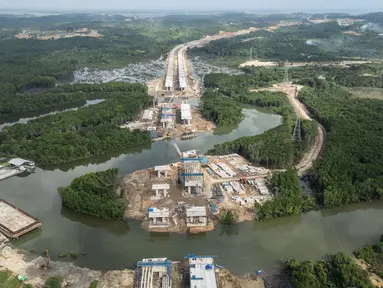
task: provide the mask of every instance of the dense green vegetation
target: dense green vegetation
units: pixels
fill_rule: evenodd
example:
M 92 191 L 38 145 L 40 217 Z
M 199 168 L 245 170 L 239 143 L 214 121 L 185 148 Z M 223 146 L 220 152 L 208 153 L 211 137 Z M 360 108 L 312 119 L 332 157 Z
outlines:
M 17 95 L 13 97 L 4 98 L 0 107 L 0 116 L 9 115 L 40 110 L 46 108 L 53 108 L 68 104 L 81 103 L 85 104 L 85 100 L 100 99 L 106 99 L 122 95 L 118 92 L 134 93 L 132 92 L 141 93 L 146 93 L 148 89 L 144 86 L 139 84 L 133 84 L 121 82 L 108 82 L 110 83 L 98 84 L 78 84 L 70 85 L 68 84 L 60 86 L 43 93 L 32 95 Z
M 136 116 L 150 101 L 149 96 L 145 93 L 139 93 L 137 89 L 130 92 L 118 92 L 122 94 L 99 104 L 73 111 L 48 116 L 31 121 L 26 124 L 18 124 L 4 129 L 0 134 L 0 156 L 15 156 L 33 160 L 39 165 L 50 165 L 64 163 L 121 150 L 150 143 L 151 139 L 150 133 L 146 131 L 123 129 L 117 127 L 128 121 L 134 120 Z
M 216 89 L 217 97 L 224 99 L 228 97 L 239 102 L 265 108 L 279 114 L 283 117 L 283 124 L 262 134 L 248 137 L 242 137 L 233 141 L 223 143 L 215 146 L 208 153 L 220 155 L 220 154 L 237 153 L 244 156 L 249 160 L 260 165 L 270 168 L 274 168 L 287 167 L 293 165 L 300 157 L 303 152 L 312 144 L 315 139 L 316 133 L 316 123 L 311 121 L 302 121 L 302 142 L 292 142 L 292 135 L 295 122 L 295 114 L 284 93 L 264 91 L 253 92 L 249 92 L 249 89 L 271 85 L 273 79 L 278 80 L 279 75 L 276 70 L 260 69 L 257 73 L 254 69 L 253 75 L 247 75 L 231 76 L 223 74 L 209 74 L 205 76 L 205 85 L 209 88 Z
M 207 34 L 216 34 L 229 21 L 233 21 L 228 30 L 237 30 L 251 25 L 244 20 L 246 14 L 235 14 L 227 16 L 227 21 L 222 15 L 212 20 L 210 15 L 192 16 L 172 16 L 141 19 L 118 15 L 96 15 L 74 14 L 72 15 L 59 15 L 39 17 L 15 17 L 8 15 L 0 15 L 0 26 L 8 30 L 1 30 L 0 37 L 0 65 L 2 69 L 0 73 L 0 115 L 6 115 L 34 110 L 87 99 L 95 96 L 83 95 L 79 93 L 62 95 L 42 94 L 32 96 L 20 94 L 32 89 L 47 89 L 71 80 L 76 69 L 87 67 L 98 68 L 124 67 L 128 64 L 156 59 L 170 51 L 176 45 L 191 40 L 197 39 Z M 71 32 L 76 29 L 85 27 L 96 30 L 103 36 L 98 38 L 90 37 L 77 37 L 54 40 L 18 39 L 14 37 L 21 29 L 32 28 L 39 33 L 43 31 L 55 33 L 56 30 Z
M 20 283 L 20 282 L 15 274 L 7 270 L 1 270 L 0 273 L 0 287 L 9 288 L 26 288 L 33 287 L 28 284 L 24 284 Z
M 222 210 L 220 213 L 220 223 L 223 225 L 232 225 L 236 223 L 238 218 L 234 211 L 232 210 Z
M 354 251 L 354 255 L 359 259 L 361 259 L 368 263 L 370 265 L 369 270 L 370 271 L 376 274 L 382 278 L 383 278 L 383 236 L 382 234 L 378 242 L 374 244 L 366 246 L 366 247 L 358 249 Z
M 62 286 L 63 279 L 61 277 L 57 276 L 52 276 L 54 277 L 49 277 L 46 282 L 44 286 L 44 288 L 61 288 Z
M 347 59 L 353 59 L 356 57 L 379 58 L 382 56 L 383 43 L 377 31 L 363 31 L 359 29 L 363 22 L 349 27 L 343 27 L 338 25 L 336 21 L 318 24 L 311 23 L 306 20 L 301 18 L 296 20 L 304 22 L 302 24 L 290 26 L 282 27 L 273 32 L 262 30 L 257 31 L 244 36 L 227 39 L 221 39 L 210 43 L 203 47 L 193 49 L 192 53 L 199 56 L 208 61 L 220 64 L 238 66 L 238 64 L 248 61 L 251 55 L 253 59 L 270 60 L 281 62 L 288 60 L 292 62 L 299 62 L 334 61 Z M 362 35 L 357 36 L 343 33 L 347 31 L 356 31 Z M 273 24 L 265 20 L 266 25 L 260 25 L 257 27 L 265 27 Z M 278 20 L 282 20 L 280 16 Z
M 323 86 L 324 80 L 318 80 L 317 77 L 322 76 L 329 82 L 333 82 L 339 85 L 347 87 L 370 87 L 383 88 L 383 65 L 380 63 L 375 63 L 373 64 L 366 64 L 352 65 L 348 68 L 343 68 L 335 65 L 329 66 L 321 66 L 319 65 L 302 67 L 291 69 L 291 75 L 293 79 L 297 79 L 297 82 L 315 88 L 318 84 Z
M 217 93 L 212 90 L 207 90 L 201 98 L 202 101 L 201 110 L 202 115 L 207 119 L 212 121 L 218 125 L 216 126 L 225 126 L 239 123 L 243 118 L 242 108 L 235 101 L 231 99 L 221 97 Z
M 106 219 L 117 219 L 122 220 L 124 216 L 126 201 L 118 190 L 120 187 L 119 169 L 110 169 L 105 171 L 86 174 L 73 180 L 69 186 L 57 188 L 61 196 L 64 205 L 77 212 L 94 216 Z
M 94 280 L 94 282 L 93 280 L 89 287 L 90 288 L 97 288 L 98 282 L 99 284 L 98 280 Z
M 382 129 L 383 131 L 383 116 L 381 112 L 383 108 L 383 102 L 378 100 L 353 98 L 351 94 L 344 89 L 332 84 L 311 88 L 304 88 L 299 97 L 310 109 L 315 117 L 326 129 L 328 136 L 326 140 L 326 151 L 313 170 L 314 187 L 317 192 L 319 203 L 327 207 L 333 207 L 356 202 L 383 198 L 383 156 L 381 149 L 383 142 Z
M 307 261 L 300 263 L 296 260 L 290 260 L 285 263 L 286 271 L 292 284 L 296 288 L 331 288 L 344 287 L 367 288 L 372 288 L 374 287 L 368 277 L 368 273 L 360 268 L 350 257 L 343 253 L 337 253 L 337 254 L 329 256 L 328 259 L 319 261 L 316 263 L 312 263 L 311 261 Z
M 258 221 L 262 221 L 280 217 L 300 214 L 301 212 L 308 211 L 315 209 L 315 198 L 308 196 L 302 196 L 302 190 L 299 185 L 299 178 L 295 169 L 290 168 L 285 172 L 277 172 L 272 175 L 269 185 L 270 190 L 275 197 L 261 205 L 256 204 L 257 216 Z

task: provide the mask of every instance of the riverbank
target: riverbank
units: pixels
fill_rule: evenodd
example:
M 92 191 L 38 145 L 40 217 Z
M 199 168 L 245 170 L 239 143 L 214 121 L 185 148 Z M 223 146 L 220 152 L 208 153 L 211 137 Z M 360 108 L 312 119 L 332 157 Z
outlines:
M 58 276 L 62 278 L 64 287 L 70 286 L 80 288 L 88 288 L 93 283 L 98 282 L 97 287 L 102 288 L 131 288 L 135 287 L 136 279 L 136 274 L 135 270 L 123 269 L 125 270 L 113 270 L 104 272 L 78 267 L 72 263 L 64 262 L 49 262 L 49 266 L 46 258 L 41 256 L 37 257 L 35 255 L 25 251 L 21 251 L 0 243 L 0 271 L 10 271 L 12 274 L 12 278 L 18 275 L 22 275 L 27 277 L 26 284 L 30 284 L 36 287 L 43 287 L 46 280 L 50 277 Z M 243 278 L 235 276 L 225 269 L 219 269 L 217 272 L 217 280 L 221 288 L 234 288 L 238 287 L 245 288 L 265 288 L 262 278 L 253 279 L 249 276 Z M 177 281 L 177 279 L 182 279 L 182 275 L 173 274 L 174 282 L 173 288 L 183 288 L 182 281 Z M 178 262 L 173 262 L 173 270 L 181 274 L 181 270 L 176 267 L 182 263 Z

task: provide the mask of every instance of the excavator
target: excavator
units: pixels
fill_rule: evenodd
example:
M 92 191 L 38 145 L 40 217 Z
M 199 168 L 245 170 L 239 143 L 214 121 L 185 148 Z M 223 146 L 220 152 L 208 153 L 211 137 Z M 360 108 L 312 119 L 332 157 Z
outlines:
M 43 269 L 47 269 L 51 268 L 51 262 L 48 250 L 46 249 L 44 253 L 45 258 L 46 262 L 46 263 L 41 265 L 42 270 Z

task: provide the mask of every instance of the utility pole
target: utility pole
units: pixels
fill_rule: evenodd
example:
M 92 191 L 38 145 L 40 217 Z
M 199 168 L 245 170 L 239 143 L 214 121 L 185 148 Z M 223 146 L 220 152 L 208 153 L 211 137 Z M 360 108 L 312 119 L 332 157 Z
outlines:
M 294 128 L 292 139 L 294 141 L 301 141 L 301 119 L 297 115 L 296 122 Z

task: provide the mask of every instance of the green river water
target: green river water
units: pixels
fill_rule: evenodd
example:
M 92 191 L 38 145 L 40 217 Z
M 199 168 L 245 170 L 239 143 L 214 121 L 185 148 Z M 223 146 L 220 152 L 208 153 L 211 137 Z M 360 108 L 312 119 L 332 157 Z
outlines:
M 0 182 L 0 197 L 10 202 L 40 219 L 43 226 L 12 243 L 18 247 L 28 249 L 34 248 L 38 252 L 48 248 L 52 259 L 57 261 L 59 252 L 68 254 L 71 250 L 79 252 L 79 257 L 74 262 L 78 265 L 100 270 L 134 268 L 136 261 L 144 257 L 167 257 L 174 260 L 180 259 L 189 253 L 218 256 L 217 262 L 237 274 L 262 269 L 270 273 L 278 267 L 280 261 L 292 257 L 300 259 L 317 259 L 328 253 L 332 253 L 340 250 L 350 252 L 354 249 L 374 240 L 383 232 L 383 202 L 378 202 L 349 206 L 328 211 L 312 212 L 298 216 L 272 220 L 265 223 L 248 222 L 223 230 L 219 227 L 214 231 L 198 235 L 186 235 L 150 233 L 140 228 L 140 222 L 129 220 L 125 222 L 107 221 L 75 213 L 61 206 L 61 200 L 57 192 L 57 187 L 67 185 L 76 177 L 89 172 L 98 171 L 116 167 L 120 168 L 121 177 L 136 170 L 179 160 L 174 146 L 164 141 L 154 143 L 150 146 L 133 149 L 125 152 L 55 167 L 36 169 L 36 173 L 23 177 L 14 177 Z M 217 144 L 243 136 L 259 134 L 280 124 L 281 118 L 275 115 L 263 113 L 249 109 L 244 109 L 245 118 L 238 126 L 220 130 L 213 133 L 203 133 L 193 140 L 177 142 L 181 150 L 198 149 L 203 152 Z

